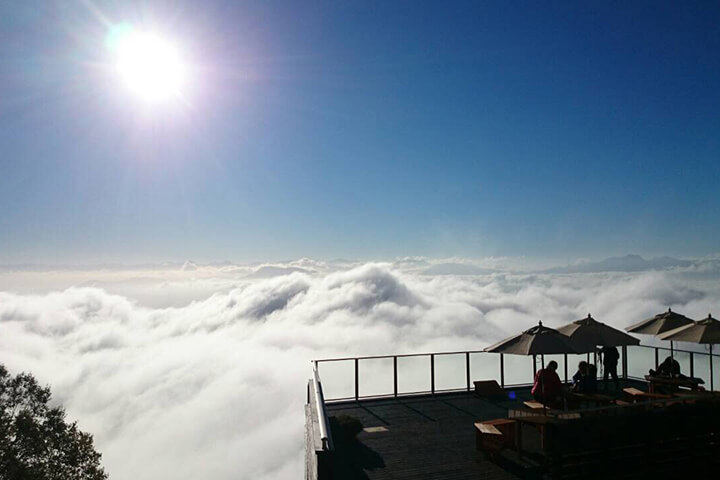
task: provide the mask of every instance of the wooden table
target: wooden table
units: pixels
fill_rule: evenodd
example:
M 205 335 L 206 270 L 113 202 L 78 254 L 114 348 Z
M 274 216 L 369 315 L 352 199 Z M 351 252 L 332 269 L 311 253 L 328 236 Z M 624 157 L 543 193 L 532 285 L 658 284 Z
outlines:
M 639 401 L 651 400 L 668 399 L 673 397 L 671 395 L 659 394 L 651 392 L 645 392 L 636 388 L 632 387 L 628 387 L 623 389 L 623 391 L 627 397 L 632 403 L 636 403 Z
M 609 405 L 614 402 L 614 398 L 610 396 L 596 393 L 590 393 L 568 392 L 566 395 L 569 401 L 576 400 L 580 403 L 584 402 L 597 406 Z
M 531 425 L 538 429 L 540 436 L 540 448 L 544 450 L 545 442 L 546 425 L 557 421 L 553 416 L 528 416 L 526 417 L 515 417 L 518 426 L 517 443 L 517 448 L 519 453 L 522 454 L 523 447 L 522 444 L 522 428 L 523 424 Z
M 665 387 L 673 391 L 677 391 L 681 386 L 693 390 L 700 390 L 700 385 L 705 383 L 702 379 L 689 377 L 669 377 L 645 375 L 645 378 L 649 385 L 649 392 L 654 394 L 657 387 Z

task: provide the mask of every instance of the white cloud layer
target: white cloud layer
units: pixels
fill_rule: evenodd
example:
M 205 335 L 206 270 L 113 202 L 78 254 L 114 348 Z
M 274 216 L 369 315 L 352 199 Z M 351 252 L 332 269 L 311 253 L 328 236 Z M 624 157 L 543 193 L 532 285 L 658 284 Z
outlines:
M 0 361 L 14 371 L 30 371 L 52 387 L 55 400 L 65 405 L 69 415 L 93 435 L 112 479 L 295 479 L 302 475 L 303 406 L 311 359 L 326 357 L 478 349 L 527 328 L 540 319 L 555 327 L 591 313 L 599 320 L 621 328 L 671 307 L 691 317 L 703 317 L 720 306 L 717 262 L 695 263 L 690 269 L 634 273 L 522 274 L 502 270 L 501 261 L 486 262 L 496 273 L 468 276 L 472 269 L 459 269 L 463 275 L 451 275 L 446 265 L 464 262 L 409 258 L 390 263 L 365 264 L 316 262 L 307 259 L 279 264 L 246 266 L 185 264 L 184 268 L 53 272 L 13 271 L 0 272 Z M 426 274 L 431 265 L 442 265 L 442 275 Z

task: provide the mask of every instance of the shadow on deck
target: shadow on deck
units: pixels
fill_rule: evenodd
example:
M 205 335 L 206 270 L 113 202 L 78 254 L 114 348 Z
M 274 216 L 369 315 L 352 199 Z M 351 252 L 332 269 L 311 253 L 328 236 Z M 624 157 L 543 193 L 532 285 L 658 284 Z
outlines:
M 334 478 L 351 479 L 434 479 L 442 480 L 477 479 L 512 479 L 517 477 L 484 458 L 476 449 L 473 422 L 507 416 L 507 409 L 530 397 L 528 391 L 524 389 L 517 392 L 517 400 L 502 399 L 494 400 L 479 398 L 470 393 L 461 393 L 430 395 L 420 397 L 361 401 L 328 405 L 328 414 L 332 417 L 348 415 L 359 419 L 365 428 L 357 437 L 357 441 L 344 439 L 335 422 L 333 429 L 336 450 L 333 465 Z
M 470 392 L 452 393 L 383 399 L 353 401 L 327 404 L 327 412 L 331 419 L 332 432 L 335 443 L 335 451 L 332 463 L 333 479 L 386 479 L 403 480 L 434 479 L 440 480 L 540 478 L 535 474 L 537 464 L 525 459 L 514 458 L 512 462 L 501 463 L 503 467 L 490 461 L 483 453 L 476 450 L 475 422 L 508 417 L 508 409 L 522 407 L 522 401 L 530 399 L 529 388 L 507 389 L 508 397 L 493 398 L 479 397 Z M 338 428 L 337 419 L 341 416 L 349 416 L 359 419 L 364 428 L 355 439 L 344 438 L 342 429 Z M 633 385 L 637 382 L 627 381 L 623 386 Z M 526 449 L 533 450 L 534 445 L 526 444 Z

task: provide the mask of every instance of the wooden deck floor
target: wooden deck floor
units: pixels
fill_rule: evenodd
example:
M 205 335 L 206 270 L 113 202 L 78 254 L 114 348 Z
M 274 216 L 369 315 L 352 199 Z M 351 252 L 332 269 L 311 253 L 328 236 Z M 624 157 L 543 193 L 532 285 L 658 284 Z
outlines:
M 506 418 L 509 408 L 521 407 L 523 401 L 530 399 L 529 388 L 519 388 L 512 392 L 513 399 L 506 398 L 494 399 L 480 398 L 469 392 L 421 396 L 408 398 L 367 400 L 328 404 L 329 417 L 349 415 L 360 419 L 366 430 L 358 434 L 358 442 L 343 441 L 339 431 L 332 430 L 336 449 L 333 461 L 333 469 L 336 478 L 352 480 L 359 479 L 376 480 L 417 480 L 421 479 L 444 480 L 484 479 L 489 480 L 516 479 L 521 477 L 487 460 L 484 455 L 476 451 L 474 422 L 497 418 Z M 623 386 L 634 385 L 638 382 L 628 380 L 623 382 Z M 614 394 L 619 397 L 620 391 Z
M 379 431 L 364 431 L 359 434 L 357 443 L 345 442 L 335 434 L 336 449 L 333 469 L 342 479 L 389 479 L 398 480 L 435 479 L 440 480 L 483 479 L 494 480 L 519 478 L 487 460 L 475 450 L 475 436 L 473 422 L 506 416 L 508 407 L 519 402 L 485 400 L 468 393 L 462 393 L 399 399 L 366 401 L 328 405 L 329 416 L 350 415 L 361 420 L 364 427 Z M 527 397 L 527 392 L 521 392 L 521 397 Z M 384 427 L 377 430 L 371 427 Z

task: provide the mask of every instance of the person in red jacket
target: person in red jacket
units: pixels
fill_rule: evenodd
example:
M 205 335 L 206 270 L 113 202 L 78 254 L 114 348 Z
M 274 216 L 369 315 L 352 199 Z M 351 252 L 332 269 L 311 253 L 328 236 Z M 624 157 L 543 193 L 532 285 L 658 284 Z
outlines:
M 556 361 L 550 361 L 545 369 L 541 369 L 536 373 L 533 386 L 531 392 L 532 396 L 538 401 L 550 407 L 557 408 L 562 408 L 563 385 L 560 379 L 556 372 L 558 365 Z

